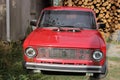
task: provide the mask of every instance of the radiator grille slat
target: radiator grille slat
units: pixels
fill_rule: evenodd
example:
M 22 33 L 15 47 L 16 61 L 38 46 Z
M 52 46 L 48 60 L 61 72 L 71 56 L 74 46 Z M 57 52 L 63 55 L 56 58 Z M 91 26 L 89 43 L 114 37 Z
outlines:
M 58 58 L 67 59 L 65 58 L 70 59 L 75 59 L 76 53 L 75 55 L 76 51 L 77 50 L 71 49 L 59 49 L 55 48 L 57 49 L 50 50 L 49 54 L 50 58 Z
M 43 58 L 58 59 L 69 59 L 84 60 L 91 60 L 92 58 L 92 54 L 93 50 L 91 49 L 78 49 L 64 48 L 38 48 L 38 53 L 37 58 Z

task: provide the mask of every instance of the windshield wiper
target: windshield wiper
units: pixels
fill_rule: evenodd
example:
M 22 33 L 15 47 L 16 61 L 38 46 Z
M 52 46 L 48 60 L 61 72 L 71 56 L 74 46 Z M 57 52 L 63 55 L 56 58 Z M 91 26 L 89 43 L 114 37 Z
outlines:
M 44 24 L 41 24 L 43 28 L 44 27 L 55 27 L 59 29 L 54 29 L 54 31 L 58 31 L 58 32 L 62 31 L 66 31 L 62 29 L 61 26 L 57 25 Z
M 83 30 L 83 27 L 78 27 L 76 26 L 74 27 L 80 29 L 78 30 Z
M 74 28 L 74 26 L 71 26 L 67 25 L 65 26 L 60 26 L 63 27 L 70 28 Z
M 61 26 L 49 24 L 40 24 L 40 26 L 45 27 L 59 27 Z
M 70 26 L 62 26 L 60 27 L 71 28 L 66 31 L 70 32 L 79 32 L 84 29 L 83 28 L 83 27 Z M 79 29 L 76 29 L 77 28 Z

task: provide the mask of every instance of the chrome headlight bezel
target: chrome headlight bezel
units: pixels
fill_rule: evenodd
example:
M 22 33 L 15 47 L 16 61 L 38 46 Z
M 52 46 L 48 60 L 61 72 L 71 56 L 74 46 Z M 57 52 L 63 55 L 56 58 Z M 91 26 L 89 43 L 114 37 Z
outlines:
M 35 49 L 31 47 L 28 47 L 25 51 L 25 55 L 30 58 L 34 58 L 37 54 Z
M 98 61 L 102 60 L 103 56 L 103 53 L 101 51 L 97 50 L 95 51 L 94 51 L 92 56 L 94 60 Z

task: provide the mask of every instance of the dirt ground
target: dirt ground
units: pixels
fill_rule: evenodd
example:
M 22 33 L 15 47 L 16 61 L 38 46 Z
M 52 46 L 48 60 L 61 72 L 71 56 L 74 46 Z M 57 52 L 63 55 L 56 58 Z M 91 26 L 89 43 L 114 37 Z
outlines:
M 111 43 L 107 44 L 107 56 L 110 57 L 116 57 L 120 58 L 120 44 L 109 44 Z

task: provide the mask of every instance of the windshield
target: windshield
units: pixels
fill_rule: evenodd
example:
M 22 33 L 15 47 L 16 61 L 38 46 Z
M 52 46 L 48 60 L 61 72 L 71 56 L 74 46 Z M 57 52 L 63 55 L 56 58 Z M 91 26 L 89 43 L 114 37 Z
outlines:
M 46 27 L 69 27 L 76 28 L 74 27 L 80 28 L 78 27 L 82 28 L 95 29 L 96 29 L 96 24 L 93 13 L 92 12 L 80 11 L 72 11 L 58 10 L 59 11 L 53 10 L 48 10 L 44 11 L 40 21 L 39 26 Z

